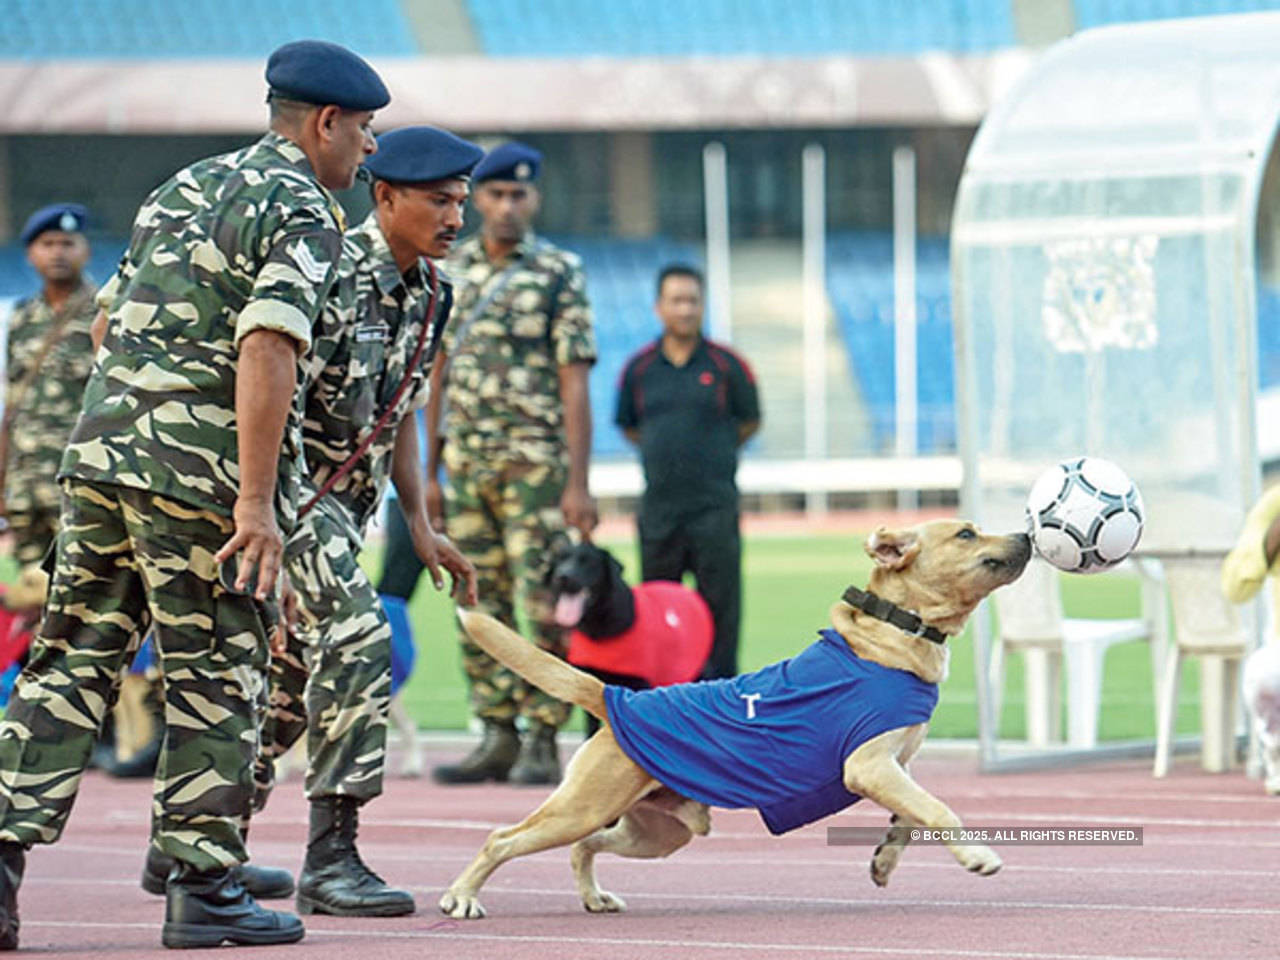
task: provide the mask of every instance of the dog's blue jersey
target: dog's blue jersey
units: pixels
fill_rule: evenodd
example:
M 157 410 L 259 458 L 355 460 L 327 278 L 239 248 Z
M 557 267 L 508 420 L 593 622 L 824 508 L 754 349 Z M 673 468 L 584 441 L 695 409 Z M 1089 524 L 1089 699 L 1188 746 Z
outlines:
M 844 761 L 859 745 L 886 731 L 929 721 L 938 698 L 938 687 L 906 671 L 891 668 L 857 657 L 838 633 L 829 629 L 820 632 L 821 639 L 791 659 L 734 678 L 638 691 L 607 685 L 605 699 L 614 736 L 627 755 L 653 777 L 680 794 L 710 805 L 731 808 L 757 808 L 770 831 L 778 835 L 839 811 L 861 798 L 845 789 L 842 777 Z

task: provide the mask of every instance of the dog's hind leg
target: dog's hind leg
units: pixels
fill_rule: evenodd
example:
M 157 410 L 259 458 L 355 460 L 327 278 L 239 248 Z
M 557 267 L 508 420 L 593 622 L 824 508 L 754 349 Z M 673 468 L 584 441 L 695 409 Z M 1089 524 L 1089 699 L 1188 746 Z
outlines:
M 681 797 L 678 804 L 653 802 L 646 797 L 630 809 L 616 822 L 575 843 L 571 850 L 571 864 L 584 907 L 589 912 L 620 912 L 627 908 L 622 898 L 601 889 L 595 877 L 594 864 L 597 853 L 611 853 L 619 856 L 650 859 L 666 857 L 683 847 L 696 835 L 705 835 L 710 828 L 705 805 Z
M 478 892 L 490 875 L 502 864 L 514 858 L 578 841 L 621 817 L 633 804 L 655 787 L 655 781 L 625 755 L 608 730 L 604 728 L 576 753 L 565 771 L 564 781 L 542 805 L 516 826 L 497 829 L 490 835 L 478 855 L 442 896 L 439 905 L 443 912 L 456 919 L 473 919 L 483 917 L 485 912 L 478 899 Z
M 910 842 L 912 830 L 920 825 L 910 818 L 894 813 L 890 820 L 890 826 L 883 840 L 874 851 L 870 866 L 871 878 L 876 885 L 882 887 L 886 886 L 893 871 L 896 867 L 906 845 Z

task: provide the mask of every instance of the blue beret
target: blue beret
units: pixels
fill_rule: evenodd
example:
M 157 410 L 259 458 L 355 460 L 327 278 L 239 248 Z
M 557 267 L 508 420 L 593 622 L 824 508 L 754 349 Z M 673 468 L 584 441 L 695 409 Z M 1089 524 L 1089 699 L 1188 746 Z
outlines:
M 378 150 L 364 162 L 364 166 L 376 178 L 387 181 L 413 183 L 467 176 L 485 153 L 481 148 L 446 131 L 428 126 L 402 127 L 377 137 Z
M 32 214 L 25 223 L 20 235 L 20 242 L 25 246 L 30 245 L 41 233 L 51 230 L 59 230 L 67 232 L 82 232 L 88 217 L 88 211 L 83 205 L 72 203 L 60 203 L 43 207 Z
M 356 54 L 339 45 L 324 41 L 304 40 L 288 43 L 278 48 L 269 57 L 266 69 L 266 80 L 271 89 L 271 96 L 319 105 L 334 105 L 350 110 L 375 110 L 387 106 L 391 97 L 381 79 L 371 66 Z
M 476 183 L 488 180 L 503 180 L 523 182 L 530 182 L 537 179 L 543 155 L 535 149 L 519 142 L 513 141 L 498 146 L 488 153 L 476 166 L 471 176 Z

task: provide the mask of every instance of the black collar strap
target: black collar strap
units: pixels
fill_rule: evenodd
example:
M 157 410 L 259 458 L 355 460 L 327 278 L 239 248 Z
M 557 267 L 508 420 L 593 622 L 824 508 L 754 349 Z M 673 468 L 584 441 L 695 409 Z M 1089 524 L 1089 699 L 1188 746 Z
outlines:
M 923 637 L 937 644 L 945 644 L 947 636 L 934 626 L 927 626 L 919 616 L 900 607 L 876 595 L 853 586 L 849 586 L 841 598 L 850 605 L 865 612 L 875 618 L 893 625 L 910 635 Z

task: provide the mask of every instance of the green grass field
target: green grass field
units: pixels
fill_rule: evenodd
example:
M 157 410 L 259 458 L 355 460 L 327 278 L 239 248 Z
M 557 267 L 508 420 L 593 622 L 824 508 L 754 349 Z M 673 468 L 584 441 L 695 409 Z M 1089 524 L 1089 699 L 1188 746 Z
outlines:
M 796 537 L 756 536 L 745 540 L 743 622 L 740 669 L 752 670 L 794 654 L 812 641 L 817 630 L 828 625 L 827 611 L 849 583 L 864 584 L 871 567 L 859 537 L 844 534 Z M 451 604 L 433 591 L 425 577 L 410 607 L 418 646 L 418 662 L 405 692 L 406 706 L 424 727 L 439 729 L 464 728 L 468 714 Z M 1100 734 L 1102 740 L 1154 737 L 1154 697 L 1148 646 L 1142 642 L 1113 646 L 1106 656 Z M 973 650 L 970 633 L 953 640 L 950 675 L 943 686 L 931 736 L 969 739 L 978 735 Z M 1062 586 L 1066 615 L 1074 617 L 1119 618 L 1137 616 L 1139 601 L 1137 578 L 1119 575 L 1064 576 Z M 1008 657 L 1001 737 L 1024 738 L 1022 660 L 1016 653 Z M 1178 715 L 1178 732 L 1198 731 L 1198 669 L 1184 668 Z M 637 559 L 633 541 L 603 542 L 626 564 L 629 583 L 636 581 Z M 369 570 L 378 568 L 379 554 L 375 547 L 362 558 Z

